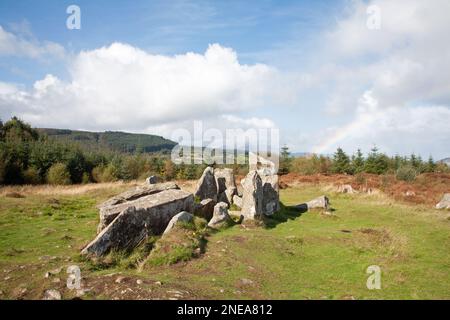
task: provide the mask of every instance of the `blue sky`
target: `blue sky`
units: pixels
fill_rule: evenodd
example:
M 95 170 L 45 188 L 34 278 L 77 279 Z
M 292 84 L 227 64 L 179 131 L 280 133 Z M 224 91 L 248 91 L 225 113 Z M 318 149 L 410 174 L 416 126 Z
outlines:
M 202 120 L 209 126 L 224 130 L 230 127 L 266 126 L 280 128 L 282 143 L 286 143 L 294 151 L 309 151 L 330 153 L 339 145 L 351 153 L 359 146 L 366 152 L 375 144 L 388 154 L 417 152 L 426 157 L 431 154 L 438 158 L 449 155 L 450 133 L 448 128 L 450 97 L 447 74 L 449 65 L 448 49 L 441 37 L 449 32 L 450 26 L 442 14 L 449 7 L 446 1 L 435 0 L 426 4 L 419 1 L 176 1 L 3 1 L 0 6 L 0 116 L 3 120 L 15 113 L 36 126 L 97 130 L 121 130 L 156 133 L 169 137 L 174 128 L 189 127 L 193 120 Z M 81 30 L 66 29 L 66 8 L 73 3 L 81 8 Z M 381 27 L 374 31 L 367 28 L 368 6 L 379 8 L 381 13 Z

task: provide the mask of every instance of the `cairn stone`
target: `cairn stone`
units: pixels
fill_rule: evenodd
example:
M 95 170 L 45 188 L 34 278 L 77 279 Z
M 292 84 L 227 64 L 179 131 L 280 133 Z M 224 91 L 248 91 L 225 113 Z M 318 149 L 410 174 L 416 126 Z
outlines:
M 171 182 L 157 184 L 140 186 L 134 189 L 126 191 L 106 201 L 98 206 L 100 214 L 100 221 L 99 225 L 97 229 L 97 233 L 99 233 L 107 226 L 123 211 L 129 206 L 134 205 L 130 202 L 136 201 L 147 196 L 156 194 L 163 191 L 168 190 L 178 190 L 179 188 L 175 183 Z
M 278 175 L 260 175 L 261 177 L 263 188 L 263 197 L 262 201 L 263 203 L 262 207 L 264 215 L 272 215 L 280 209 L 279 198 L 279 189 L 278 182 L 279 178 Z
M 233 196 L 237 194 L 237 189 L 234 176 L 233 170 L 229 168 L 222 169 L 215 169 L 214 174 L 216 181 L 218 189 L 218 202 L 226 202 L 227 204 L 231 204 L 233 200 Z
M 242 205 L 241 209 L 245 219 L 256 219 L 260 218 L 264 214 L 263 205 L 263 187 L 261 178 L 255 169 L 249 172 L 245 178 L 241 182 L 243 188 Z
M 207 167 L 204 171 L 202 175 L 197 184 L 197 188 L 194 194 L 202 200 L 207 199 L 212 199 L 217 202 L 217 198 L 218 192 L 217 183 L 214 174 L 214 169 L 211 167 Z
M 218 228 L 229 225 L 230 224 L 234 222 L 228 213 L 228 207 L 227 203 L 223 202 L 219 202 L 219 203 L 215 205 L 212 219 L 209 221 L 208 226 L 212 228 Z
M 328 210 L 329 208 L 330 203 L 328 197 L 327 197 L 324 195 L 307 202 L 306 204 L 308 209 L 318 208 L 322 208 L 323 209 Z
M 174 228 L 177 223 L 182 222 L 190 222 L 192 221 L 194 216 L 190 213 L 186 211 L 182 211 L 174 216 L 169 222 L 163 234 L 163 235 L 167 234 Z
M 234 195 L 233 198 L 233 205 L 234 203 L 237 207 L 242 208 L 242 197 L 237 196 L 239 195 Z
M 107 254 L 111 249 L 126 250 L 130 250 L 135 247 L 149 235 L 159 235 L 163 233 L 171 219 L 177 214 L 183 211 L 187 211 L 192 212 L 194 200 L 192 194 L 180 190 L 170 189 L 146 196 L 133 201 L 129 201 L 119 215 L 100 232 L 95 239 L 84 248 L 81 253 L 84 255 L 90 255 L 101 256 Z
M 201 203 L 196 203 L 194 206 L 194 215 L 204 218 L 208 221 L 212 218 L 214 209 L 215 204 L 216 206 L 216 202 L 212 199 L 205 199 L 200 202 Z

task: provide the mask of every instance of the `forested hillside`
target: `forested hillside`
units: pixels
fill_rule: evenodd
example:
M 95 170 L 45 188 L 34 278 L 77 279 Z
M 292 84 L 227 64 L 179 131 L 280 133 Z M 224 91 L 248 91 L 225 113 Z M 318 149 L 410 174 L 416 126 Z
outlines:
M 42 129 L 37 129 L 39 133 L 46 134 L 49 138 L 64 141 L 73 141 L 78 143 L 83 148 L 89 150 L 97 150 L 99 149 L 125 153 L 129 153 L 142 152 L 146 153 L 159 152 L 168 153 L 177 143 L 159 136 L 147 134 L 138 134 L 112 131 L 100 132 L 94 132 L 73 130 L 61 129 L 56 129 L 40 128 Z

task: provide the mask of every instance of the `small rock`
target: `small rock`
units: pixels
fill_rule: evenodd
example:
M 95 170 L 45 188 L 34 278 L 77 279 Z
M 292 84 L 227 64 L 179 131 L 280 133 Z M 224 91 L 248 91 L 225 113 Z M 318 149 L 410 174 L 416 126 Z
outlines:
M 83 296 L 87 293 L 91 291 L 91 289 L 79 289 L 76 291 L 76 295 L 77 297 L 81 297 Z
M 162 282 L 161 281 L 157 281 L 153 284 L 160 286 L 162 286 Z
M 51 274 L 55 275 L 61 273 L 62 269 L 62 267 L 58 268 L 57 268 L 50 271 Z
M 157 177 L 155 176 L 151 176 L 147 178 L 146 181 L 147 184 L 156 184 L 157 182 Z
M 250 285 L 254 283 L 252 280 L 244 278 L 243 278 L 240 280 L 243 285 Z
M 61 282 L 60 278 L 55 278 L 51 281 L 54 283 L 60 283 Z
M 139 279 L 135 282 L 139 285 L 142 285 L 143 283 L 143 281 Z
M 61 293 L 59 291 L 52 289 L 45 291 L 43 300 L 61 300 Z
M 347 184 L 345 185 L 340 185 L 338 188 L 338 192 L 341 193 L 346 193 L 351 194 L 356 193 L 354 189 L 353 189 L 351 185 Z
M 28 291 L 28 289 L 23 287 L 19 287 L 15 289 L 14 289 L 12 293 L 14 297 L 18 299 L 23 298 L 23 297 Z
M 119 284 L 123 282 L 126 278 L 127 277 L 121 276 L 120 276 L 114 281 Z

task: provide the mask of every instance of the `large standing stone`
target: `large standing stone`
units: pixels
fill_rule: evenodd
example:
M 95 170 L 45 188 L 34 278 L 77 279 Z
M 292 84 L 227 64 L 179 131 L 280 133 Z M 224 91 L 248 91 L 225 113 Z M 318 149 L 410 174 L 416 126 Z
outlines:
M 237 207 L 242 208 L 242 197 L 237 196 L 239 195 L 234 195 L 233 198 L 233 205 L 234 203 Z
M 157 235 L 162 234 L 172 217 L 182 211 L 193 211 L 193 195 L 189 193 L 179 190 L 172 189 L 153 194 L 122 204 L 125 206 L 120 214 L 98 234 L 96 238 L 82 250 L 82 254 L 101 256 L 108 253 L 111 249 L 128 250 L 132 249 L 136 246 L 149 235 Z
M 261 175 L 261 177 L 263 188 L 263 213 L 266 215 L 272 215 L 280 209 L 279 198 L 279 190 L 278 179 L 279 181 L 278 175 Z
M 278 170 L 278 166 L 272 161 L 262 156 L 256 154 L 250 151 L 249 156 L 249 171 L 253 171 L 254 170 L 258 171 L 259 174 L 266 175 L 273 175 L 277 174 Z
M 102 230 L 118 216 L 121 211 L 125 210 L 129 206 L 129 202 L 137 200 L 141 198 L 161 192 L 167 190 L 176 189 L 180 189 L 174 182 L 168 182 L 164 183 L 149 185 L 139 186 L 134 189 L 126 191 L 106 201 L 98 206 L 100 213 L 100 222 L 97 231 L 98 233 Z
M 263 206 L 263 187 L 261 178 L 255 169 L 249 172 L 245 178 L 241 182 L 243 188 L 242 205 L 242 209 L 241 211 L 245 218 L 252 219 L 256 219 L 261 217 L 264 213 Z
M 215 204 L 216 206 L 216 202 L 212 199 L 205 199 L 200 202 L 201 203 L 196 203 L 194 206 L 194 214 L 197 216 L 204 218 L 208 221 L 212 218 L 214 209 Z
M 204 171 L 202 175 L 197 184 L 197 188 L 195 192 L 195 196 L 198 196 L 201 200 L 206 199 L 212 199 L 217 202 L 217 196 L 218 192 L 216 180 L 214 174 L 214 169 L 211 167 L 207 167 Z
M 192 221 L 194 216 L 190 213 L 186 211 L 184 211 L 175 215 L 169 222 L 163 234 L 167 234 L 168 233 L 174 228 L 177 223 L 182 222 L 190 222 Z
M 218 228 L 229 225 L 229 224 L 233 223 L 233 221 L 229 215 L 228 212 L 228 205 L 224 202 L 220 202 L 214 207 L 214 211 L 212 219 L 209 221 L 208 226 L 212 228 Z
M 226 202 L 227 204 L 231 204 L 233 200 L 233 196 L 237 193 L 237 189 L 234 174 L 232 168 L 226 168 L 222 169 L 214 169 L 214 176 L 215 176 L 218 189 L 218 201 Z
M 450 193 L 446 193 L 438 204 L 436 204 L 436 209 L 450 209 Z

